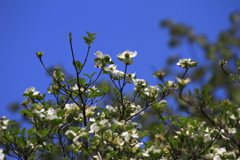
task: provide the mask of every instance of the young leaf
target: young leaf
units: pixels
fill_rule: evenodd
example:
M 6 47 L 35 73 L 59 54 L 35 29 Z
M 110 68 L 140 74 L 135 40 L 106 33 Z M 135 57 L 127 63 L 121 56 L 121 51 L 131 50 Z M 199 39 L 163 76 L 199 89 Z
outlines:
M 94 36 L 98 33 L 94 33 L 86 32 L 88 36 L 89 37 L 83 37 L 85 43 L 87 43 L 89 45 L 94 42 L 92 41 L 97 38 L 95 37 Z

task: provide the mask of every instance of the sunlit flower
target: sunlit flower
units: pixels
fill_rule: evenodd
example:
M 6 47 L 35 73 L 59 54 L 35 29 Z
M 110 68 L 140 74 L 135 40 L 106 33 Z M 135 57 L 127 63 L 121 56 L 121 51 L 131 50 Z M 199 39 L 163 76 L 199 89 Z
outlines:
M 99 131 L 100 127 L 96 124 L 98 123 L 94 123 L 90 125 L 90 129 L 89 133 L 94 133 L 98 131 Z
M 74 136 L 78 135 L 72 130 L 67 130 L 65 133 L 65 135 L 72 134 Z
M 3 154 L 3 149 L 0 149 L 0 160 L 4 160 L 5 156 L 4 152 Z
M 65 104 L 64 110 L 71 111 L 75 110 L 79 110 L 79 108 L 77 104 L 73 103 L 71 104 Z
M 177 88 L 177 84 L 175 83 L 173 82 L 175 81 L 168 81 L 164 82 L 167 88 L 172 89 L 176 89 Z
M 180 66 L 182 68 L 186 68 L 193 67 L 197 66 L 197 62 L 190 59 L 179 59 L 179 62 L 177 63 L 176 64 Z
M 136 114 L 142 110 L 141 106 L 139 105 L 135 106 L 133 103 L 131 106 L 134 110 L 134 112 L 130 114 L 131 116 Z M 143 115 L 144 113 L 144 111 L 143 111 L 139 114 Z
M 106 105 L 106 109 L 107 109 L 111 112 L 116 112 L 117 110 L 111 106 L 110 105 Z
M 191 82 L 191 79 L 189 78 L 183 79 L 179 79 L 181 78 L 176 77 L 176 79 L 178 82 L 180 84 L 185 86 L 186 85 L 190 82 Z
M 126 73 L 125 80 L 127 83 L 133 83 L 136 78 L 136 73 L 130 74 L 132 73 L 128 73 L 127 75 Z
M 7 116 L 3 116 L 0 120 L 0 129 L 4 129 L 3 130 L 7 129 L 7 126 L 10 120 L 5 117 Z
M 149 156 L 148 151 L 147 153 L 146 151 L 141 154 L 145 157 L 149 157 L 150 155 Z
M 116 74 L 120 71 L 115 68 L 118 67 L 114 64 L 109 65 L 108 67 L 104 67 L 104 70 L 107 71 L 111 72 L 112 74 Z
M 120 71 L 116 74 L 120 77 L 123 78 L 125 74 L 123 73 L 125 72 Z
M 203 141 L 205 142 L 203 143 L 208 142 L 212 140 L 212 138 L 209 133 L 205 134 L 204 134 L 203 138 L 205 139 Z
M 78 85 L 76 84 L 72 87 L 71 88 L 72 90 L 77 91 L 78 89 Z M 80 91 L 83 92 L 85 90 L 82 88 L 80 88 Z
M 123 146 L 125 142 L 124 143 L 123 139 L 118 136 L 115 138 L 114 138 L 113 142 L 120 146 Z
M 146 87 L 147 85 L 147 84 L 146 80 L 142 79 L 133 79 L 135 87 L 134 86 L 134 90 L 137 90 L 138 91 Z
M 145 95 L 149 96 L 151 98 L 156 98 L 158 96 L 158 92 L 161 90 L 157 87 L 159 86 L 150 86 L 144 89 L 144 91 Z
M 56 110 L 52 109 L 54 108 L 50 108 L 47 110 L 47 114 L 46 119 L 52 120 L 55 119 L 59 118 L 57 115 Z
M 100 51 L 98 51 L 94 54 L 98 57 L 94 59 L 95 63 L 95 65 L 94 66 L 98 68 L 105 66 L 106 63 L 110 63 L 112 61 L 110 56 L 106 54 L 104 56 L 103 53 Z
M 120 59 L 119 60 L 124 62 L 125 64 L 130 65 L 133 63 L 133 60 L 131 59 L 137 55 L 137 52 L 136 51 L 132 52 L 128 50 L 126 51 L 122 52 L 124 53 L 120 53 L 116 56 Z
M 41 118 L 44 118 L 46 116 L 45 113 L 45 109 L 43 108 L 38 108 L 40 109 L 37 108 L 33 110 L 33 113 L 36 113 L 37 116 Z
M 137 129 L 132 129 L 134 130 L 129 130 L 122 133 L 121 136 L 125 138 L 123 139 L 128 142 L 130 139 L 130 137 L 135 138 L 139 138 L 138 134 L 136 130 Z
M 88 117 L 92 115 L 93 113 L 94 115 L 94 111 L 92 111 L 96 109 L 96 106 L 89 106 L 86 110 L 86 116 L 88 116 Z
M 35 91 L 35 87 L 30 87 L 29 89 L 28 87 L 24 93 L 28 94 L 31 93 L 35 96 L 41 93 L 39 91 Z
M 236 128 L 230 128 L 232 129 L 228 128 L 228 133 L 232 133 L 232 134 L 236 133 Z

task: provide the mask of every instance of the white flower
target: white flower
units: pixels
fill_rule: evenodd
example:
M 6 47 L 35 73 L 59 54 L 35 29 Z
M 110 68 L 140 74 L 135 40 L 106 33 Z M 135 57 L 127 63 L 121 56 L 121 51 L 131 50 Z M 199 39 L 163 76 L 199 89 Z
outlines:
M 5 156 L 4 152 L 3 154 L 3 149 L 0 149 L 0 160 L 4 160 Z
M 93 133 L 97 132 L 100 128 L 97 124 L 98 123 L 95 123 L 91 124 L 89 133 Z
M 108 71 L 114 74 L 117 74 L 119 72 L 116 68 L 117 66 L 113 64 L 109 65 L 109 66 L 104 68 L 105 71 Z
M 120 122 L 115 119 L 113 119 L 113 123 L 116 125 L 122 126 L 123 125 L 125 121 L 122 121 Z
M 191 79 L 189 78 L 183 79 L 179 79 L 181 78 L 176 77 L 176 79 L 178 82 L 180 84 L 184 86 L 190 82 L 191 82 Z
M 36 109 L 32 111 L 37 114 L 38 117 L 43 118 L 45 117 L 45 109 L 43 108 L 39 109 L 40 110 Z
M 127 75 L 126 73 L 125 80 L 127 83 L 133 83 L 136 78 L 136 74 L 135 76 L 136 73 L 130 74 L 132 73 L 128 73 Z
M 95 113 L 94 112 L 93 110 L 97 109 L 96 108 L 96 106 L 90 106 L 86 109 L 85 113 L 86 111 L 86 116 L 90 116 Z
M 121 134 L 122 137 L 124 137 L 124 140 L 128 142 L 130 138 L 130 137 L 135 138 L 139 138 L 139 137 L 137 133 L 136 129 L 132 130 L 126 131 Z
M 71 88 L 72 90 L 77 91 L 78 89 L 78 85 L 76 84 L 72 87 Z M 85 90 L 82 88 L 80 88 L 80 91 L 83 92 Z
M 107 55 L 102 55 L 104 54 L 100 51 L 98 51 L 94 54 L 98 57 L 93 61 L 95 61 L 95 65 L 94 66 L 98 68 L 102 67 L 103 66 L 107 63 L 111 62 L 112 61 L 110 56 L 106 54 Z
M 72 134 L 74 137 L 78 135 L 73 131 L 71 130 L 67 130 L 65 133 L 65 135 Z
M 177 84 L 174 83 L 174 81 L 166 81 L 165 83 L 166 87 L 171 88 L 172 89 L 177 87 Z
M 122 52 L 124 53 L 120 53 L 116 56 L 120 59 L 119 60 L 124 62 L 124 63 L 129 65 L 133 63 L 133 62 L 132 58 L 136 56 L 137 54 L 137 52 L 136 51 L 132 52 L 128 50 L 126 51 Z
M 24 93 L 28 94 L 32 92 L 33 92 L 34 97 L 35 96 L 41 93 L 39 91 L 35 91 L 35 87 L 30 87 L 29 89 L 28 87 Z
M 116 112 L 117 110 L 111 106 L 109 105 L 107 105 L 106 108 L 107 109 L 111 112 Z
M 204 138 L 203 136 L 204 140 L 203 141 L 205 142 L 203 143 L 208 142 L 212 140 L 212 138 L 209 133 L 208 134 L 204 134 Z
M 73 103 L 74 104 L 65 104 L 64 110 L 71 111 L 75 110 L 79 110 L 79 106 L 78 108 L 77 104 Z
M 109 122 L 109 120 L 108 119 L 104 119 L 100 121 L 99 124 L 101 124 L 103 126 L 107 125 Z
M 4 116 L 1 118 L 3 125 L 7 126 L 9 121 L 10 120 L 5 117 L 7 116 Z
M 230 152 L 225 152 L 224 155 L 227 156 L 232 156 L 235 160 L 236 158 L 236 154 L 232 151 Z
M 131 107 L 134 108 L 134 112 L 130 114 L 132 116 L 136 114 L 143 109 L 140 107 L 142 106 L 138 105 L 136 106 L 132 104 Z M 144 113 L 144 111 L 143 111 L 139 114 L 143 115 Z
M 92 117 L 88 120 L 91 122 L 95 122 L 96 120 Z
M 0 120 L 0 129 L 4 129 L 3 130 L 7 129 L 7 126 L 10 120 L 5 117 L 7 116 L 3 116 Z
M 232 129 L 228 128 L 228 133 L 233 133 L 231 134 L 236 133 L 236 128 L 230 128 Z
M 161 90 L 157 87 L 159 86 L 150 86 L 144 89 L 144 91 L 145 95 L 149 96 L 151 98 L 156 98 L 158 96 L 158 92 Z
M 236 118 L 234 114 L 231 114 L 230 117 L 231 119 L 236 120 Z
M 213 159 L 214 160 L 222 160 L 219 155 L 215 155 Z
M 150 155 L 149 156 L 148 151 L 147 153 L 146 151 L 141 154 L 145 157 L 149 157 Z
M 135 86 L 146 86 L 147 84 L 146 80 L 142 79 L 134 79 L 134 82 Z
M 47 114 L 46 119 L 52 120 L 55 119 L 59 118 L 57 115 L 56 111 L 52 108 L 50 108 L 47 110 Z
M 226 151 L 226 149 L 224 148 L 215 148 L 214 151 L 216 154 L 223 155 L 223 153 L 227 152 Z
M 194 67 L 197 66 L 197 62 L 194 61 L 190 59 L 179 59 L 179 62 L 177 63 L 176 64 L 180 66 L 182 68 Z

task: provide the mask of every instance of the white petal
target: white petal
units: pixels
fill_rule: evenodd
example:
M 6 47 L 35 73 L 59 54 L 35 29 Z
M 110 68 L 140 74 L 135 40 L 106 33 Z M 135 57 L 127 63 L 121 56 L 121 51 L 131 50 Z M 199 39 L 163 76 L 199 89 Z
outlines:
M 97 51 L 95 54 L 98 58 L 102 58 L 103 57 L 103 53 L 101 51 Z

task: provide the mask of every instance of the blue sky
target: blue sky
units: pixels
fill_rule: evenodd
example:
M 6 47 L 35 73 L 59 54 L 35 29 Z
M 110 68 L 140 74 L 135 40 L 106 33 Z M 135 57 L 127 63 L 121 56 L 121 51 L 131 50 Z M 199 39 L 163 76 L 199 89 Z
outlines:
M 178 22 L 184 23 L 194 28 L 196 33 L 202 33 L 206 34 L 214 41 L 218 32 L 225 29 L 230 25 L 229 18 L 229 13 L 240 9 L 240 1 L 234 0 L 225 1 L 207 0 L 192 1 L 188 0 L 176 1 L 171 0 L 167 1 L 153 0 L 148 1 L 140 0 L 91 0 L 87 1 L 81 0 L 73 0 L 69 1 L 59 0 L 27 0 L 23 1 L 15 0 L 0 0 L 0 55 L 1 63 L 0 96 L 1 100 L 0 117 L 5 115 L 11 119 L 15 119 L 19 116 L 14 115 L 8 111 L 7 107 L 13 102 L 20 102 L 24 100 L 22 96 L 25 89 L 33 86 L 42 93 L 46 93 L 46 89 L 48 88 L 51 78 L 47 76 L 45 71 L 42 67 L 35 53 L 40 50 L 45 52 L 43 59 L 47 67 L 60 65 L 64 67 L 66 71 L 73 75 L 74 71 L 71 64 L 71 58 L 69 45 L 67 37 L 69 32 L 73 32 L 73 43 L 77 59 L 82 61 L 87 49 L 87 45 L 83 43 L 82 37 L 86 35 L 85 31 L 97 33 L 97 38 L 92 46 L 88 63 L 85 71 L 86 73 L 97 71 L 92 62 L 96 51 L 101 51 L 105 54 L 111 55 L 121 71 L 123 65 L 117 61 L 116 55 L 126 50 L 137 51 L 138 55 L 134 60 L 134 64 L 129 67 L 129 73 L 136 72 L 138 78 L 142 78 L 147 79 L 153 86 L 157 81 L 152 77 L 153 67 L 159 69 L 165 65 L 165 61 L 168 56 L 176 53 L 181 54 L 181 58 L 190 58 L 191 54 L 185 48 L 171 49 L 167 46 L 167 41 L 169 37 L 167 31 L 159 27 L 160 21 L 164 19 L 172 19 Z

